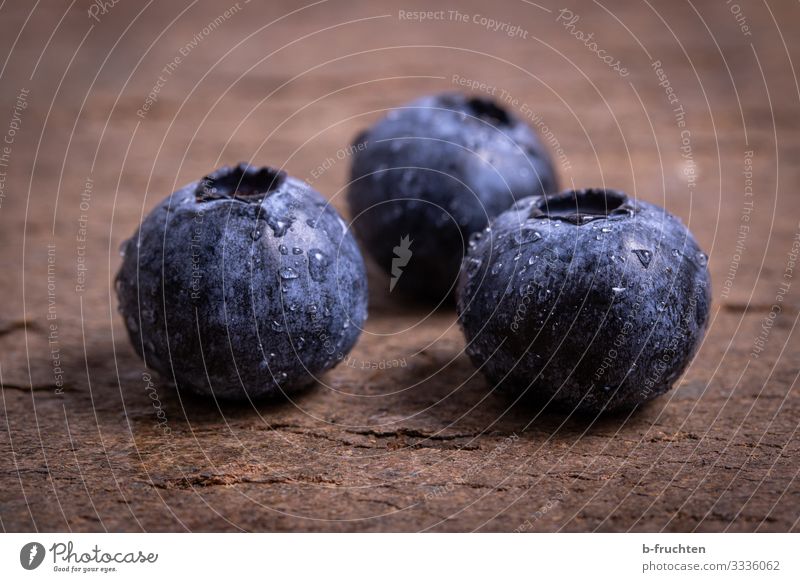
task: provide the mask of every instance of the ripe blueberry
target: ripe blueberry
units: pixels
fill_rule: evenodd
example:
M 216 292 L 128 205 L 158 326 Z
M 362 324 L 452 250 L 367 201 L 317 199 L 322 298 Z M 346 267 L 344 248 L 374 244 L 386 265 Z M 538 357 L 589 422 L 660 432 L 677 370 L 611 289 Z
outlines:
M 705 256 L 684 224 L 663 209 L 613 190 L 589 189 L 524 199 L 496 218 L 490 228 L 474 236 L 461 270 L 457 294 L 459 319 L 466 337 L 468 354 L 493 385 L 518 395 L 526 392 L 539 400 L 593 412 L 630 408 L 669 390 L 694 355 L 707 325 L 710 300 L 710 283 Z
M 348 198 L 356 235 L 375 260 L 390 276 L 390 288 L 430 300 L 439 301 L 449 296 L 454 288 L 469 235 L 484 228 L 492 218 L 512 205 L 515 200 L 552 191 L 557 187 L 551 160 L 533 130 L 519 119 L 489 99 L 453 93 L 445 93 L 421 98 L 393 111 L 355 139 Z
M 224 167 L 170 195 L 147 216 L 134 237 L 122 244 L 123 262 L 116 279 L 119 303 L 133 346 L 148 366 L 176 383 L 178 388 L 222 398 L 240 399 L 270 396 L 311 383 L 316 375 L 332 367 L 353 347 L 366 316 L 367 294 L 364 262 L 354 239 L 337 212 L 308 185 L 273 168 L 243 165 Z

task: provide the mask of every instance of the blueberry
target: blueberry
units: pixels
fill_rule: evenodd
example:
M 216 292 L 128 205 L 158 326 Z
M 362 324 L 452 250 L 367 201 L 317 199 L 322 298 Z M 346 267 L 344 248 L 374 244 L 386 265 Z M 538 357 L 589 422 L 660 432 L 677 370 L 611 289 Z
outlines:
M 630 408 L 668 391 L 693 357 L 706 328 L 710 303 L 710 281 L 705 257 L 687 228 L 666 210 L 614 190 L 588 189 L 525 199 L 496 218 L 489 229 L 474 236 L 460 272 L 457 307 L 470 358 L 492 384 L 517 396 L 524 394 L 568 408 L 596 412 Z
M 353 237 L 337 212 L 310 186 L 273 168 L 243 165 L 224 167 L 168 196 L 146 217 L 135 236 L 122 244 L 123 262 L 116 279 L 119 303 L 133 346 L 148 366 L 176 383 L 178 388 L 226 399 L 240 399 L 272 396 L 310 384 L 317 375 L 335 365 L 354 345 L 366 316 L 367 292 L 364 262 Z
M 438 301 L 452 294 L 469 235 L 484 228 L 492 217 L 507 209 L 518 199 L 555 190 L 556 180 L 550 159 L 533 130 L 519 119 L 489 99 L 453 93 L 445 93 L 421 98 L 395 110 L 355 139 L 348 198 L 355 232 L 363 246 L 390 276 L 390 287 L 419 298 Z

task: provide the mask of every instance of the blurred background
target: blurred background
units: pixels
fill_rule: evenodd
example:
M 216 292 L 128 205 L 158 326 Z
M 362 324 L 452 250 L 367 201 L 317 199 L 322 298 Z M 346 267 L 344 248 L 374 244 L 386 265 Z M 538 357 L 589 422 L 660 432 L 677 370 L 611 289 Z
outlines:
M 316 2 L 74 0 L 0 5 L 0 259 L 0 378 L 3 388 L 0 440 L 0 515 L 4 529 L 199 529 L 500 530 L 611 529 L 796 529 L 800 496 L 796 482 L 799 344 L 794 330 L 799 302 L 790 255 L 799 229 L 800 90 L 793 63 L 800 55 L 800 4 L 752 0 L 652 3 L 644 1 L 500 2 L 380 2 L 325 0 Z M 370 264 L 370 322 L 351 357 L 367 364 L 405 356 L 409 365 L 379 373 L 339 366 L 318 393 L 280 407 L 222 409 L 181 399 L 156 378 L 157 400 L 170 425 L 168 438 L 156 415 L 142 364 L 128 343 L 112 291 L 120 244 L 161 198 L 221 165 L 243 161 L 278 166 L 311 183 L 344 214 L 350 143 L 356 134 L 396 106 L 426 93 L 459 89 L 493 96 L 537 128 L 552 153 L 563 187 L 614 187 L 665 207 L 686 222 L 708 254 L 714 286 L 711 328 L 702 350 L 676 392 L 634 417 L 591 427 L 486 400 L 466 357 L 453 312 L 428 313 L 389 296 L 385 276 Z M 752 352 L 784 282 L 789 282 L 763 353 Z M 457 484 L 440 495 L 430 493 L 449 483 Z

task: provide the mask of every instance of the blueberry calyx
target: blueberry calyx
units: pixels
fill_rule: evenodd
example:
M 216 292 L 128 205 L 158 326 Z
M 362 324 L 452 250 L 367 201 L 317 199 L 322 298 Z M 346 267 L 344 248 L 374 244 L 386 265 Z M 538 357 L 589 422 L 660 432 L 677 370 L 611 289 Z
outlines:
M 507 127 L 513 125 L 513 120 L 506 110 L 490 99 L 481 97 L 466 97 L 460 94 L 444 94 L 441 99 L 441 104 L 446 108 L 486 122 L 495 127 Z
M 198 184 L 195 190 L 195 197 L 198 202 L 225 199 L 235 200 L 247 203 L 260 203 L 266 196 L 275 191 L 285 182 L 287 175 L 284 171 L 267 166 L 259 167 L 250 165 L 246 163 L 241 163 L 235 166 L 225 166 L 204 177 Z
M 506 126 L 511 125 L 511 119 L 506 110 L 498 106 L 493 100 L 475 97 L 467 101 L 468 110 L 476 117 L 482 120 L 486 121 L 495 126 Z
M 625 193 L 617 190 L 593 188 L 591 189 L 569 190 L 553 195 L 543 197 L 532 206 L 529 218 L 546 218 L 564 221 L 578 225 L 586 224 L 595 220 L 620 218 L 633 216 L 635 209 L 633 202 Z

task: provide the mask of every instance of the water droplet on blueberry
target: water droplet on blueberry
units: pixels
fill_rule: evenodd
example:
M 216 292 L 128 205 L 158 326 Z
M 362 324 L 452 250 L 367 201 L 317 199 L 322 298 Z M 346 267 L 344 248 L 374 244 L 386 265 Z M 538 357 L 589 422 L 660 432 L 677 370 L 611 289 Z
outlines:
M 291 225 L 290 221 L 286 219 L 281 219 L 271 216 L 267 219 L 267 223 L 273 232 L 274 236 L 277 238 L 283 237 Z
M 282 279 L 287 280 L 295 279 L 299 277 L 299 275 L 296 270 L 290 267 L 285 267 L 280 270 L 280 275 Z
M 320 249 L 313 249 L 309 250 L 308 263 L 309 274 L 314 281 L 320 282 L 324 280 L 326 271 L 329 263 L 327 256 Z
M 637 256 L 637 257 L 644 268 L 648 268 L 652 259 L 652 255 L 651 251 L 644 249 L 635 249 L 631 251 Z

